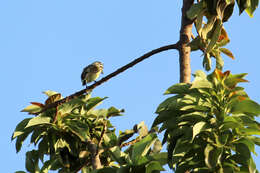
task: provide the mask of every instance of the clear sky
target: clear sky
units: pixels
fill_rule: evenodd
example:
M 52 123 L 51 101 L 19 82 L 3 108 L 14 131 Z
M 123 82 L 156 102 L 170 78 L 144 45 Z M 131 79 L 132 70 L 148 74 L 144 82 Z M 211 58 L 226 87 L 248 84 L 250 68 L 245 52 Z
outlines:
M 10 173 L 19 170 L 25 170 L 25 153 L 28 149 L 29 141 L 25 142 L 21 152 L 16 155 L 15 142 L 11 143 L 10 139 L 16 125 L 22 120 L 30 116 L 20 111 L 32 101 L 43 102 L 46 98 L 41 92 L 47 90 L 57 91 L 66 96 L 82 89 L 80 75 L 83 68 L 94 61 L 98 60 L 103 62 L 105 75 L 110 73 L 150 50 L 158 47 L 176 42 L 179 36 L 181 1 L 166 0 L 162 1 L 148 0 L 102 0 L 93 1 L 87 0 L 1 0 L 0 5 L 0 44 L 1 110 L 1 120 L 0 132 L 1 140 L 0 144 L 1 164 L 1 172 Z M 143 121 L 150 127 L 156 115 L 154 113 L 158 104 L 166 98 L 162 93 L 171 85 L 178 82 L 179 78 L 178 51 L 173 50 L 155 55 L 116 77 L 94 90 L 93 96 L 109 97 L 101 107 L 106 108 L 113 106 L 126 109 L 125 116 L 113 119 L 113 123 L 121 130 L 130 129 L 136 123 Z M 260 72 L 259 42 L 260 38 L 260 8 L 256 12 L 254 18 L 250 18 L 245 12 L 240 17 L 236 6 L 235 13 L 228 23 L 224 25 L 232 42 L 227 47 L 233 52 L 236 57 L 235 61 L 223 56 L 225 63 L 224 70 L 230 70 L 234 73 L 249 73 L 247 78 L 250 82 L 243 85 L 251 98 L 260 103 L 260 82 L 259 78 Z M 191 53 L 192 73 L 202 68 L 202 58 L 199 53 Z M 255 160 L 260 170 L 260 160 L 258 156 Z M 257 153 L 260 154 L 260 148 L 257 146 Z

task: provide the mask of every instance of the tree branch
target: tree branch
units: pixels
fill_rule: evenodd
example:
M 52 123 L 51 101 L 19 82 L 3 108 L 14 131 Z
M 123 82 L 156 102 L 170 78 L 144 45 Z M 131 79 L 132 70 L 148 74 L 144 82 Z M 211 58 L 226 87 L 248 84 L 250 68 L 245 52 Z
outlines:
M 133 66 L 137 64 L 145 59 L 149 58 L 151 56 L 161 52 L 173 49 L 175 49 L 179 50 L 179 42 L 177 42 L 177 43 L 169 45 L 164 46 L 153 50 L 145 54 L 138 58 L 126 65 L 120 68 L 106 76 L 102 78 L 102 79 L 91 85 L 86 89 L 81 90 L 73 94 L 55 102 L 47 105 L 40 111 L 35 113 L 33 113 L 37 115 L 47 110 L 47 109 L 54 108 L 62 104 L 71 100 L 72 99 L 82 95 L 87 92 L 92 90 L 98 86 L 102 84 L 115 76 L 123 72 Z

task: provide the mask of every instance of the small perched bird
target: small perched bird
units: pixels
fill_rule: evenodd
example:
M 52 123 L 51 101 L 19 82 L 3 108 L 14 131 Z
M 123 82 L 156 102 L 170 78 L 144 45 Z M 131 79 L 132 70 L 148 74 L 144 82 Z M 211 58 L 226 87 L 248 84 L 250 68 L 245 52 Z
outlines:
M 93 63 L 84 68 L 83 73 L 82 71 L 81 78 L 82 83 L 83 87 L 85 84 L 87 88 L 87 85 L 86 84 L 96 80 L 99 76 L 101 72 L 103 75 L 103 64 L 101 62 L 97 61 Z

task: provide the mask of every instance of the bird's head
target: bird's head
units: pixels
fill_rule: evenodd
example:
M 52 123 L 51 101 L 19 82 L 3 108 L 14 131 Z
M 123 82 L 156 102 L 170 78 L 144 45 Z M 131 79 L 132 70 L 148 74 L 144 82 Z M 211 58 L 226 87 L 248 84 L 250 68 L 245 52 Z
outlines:
M 103 63 L 102 63 L 99 61 L 94 61 L 96 62 L 92 63 L 92 65 L 97 66 L 101 71 L 102 69 L 102 74 L 103 72 Z

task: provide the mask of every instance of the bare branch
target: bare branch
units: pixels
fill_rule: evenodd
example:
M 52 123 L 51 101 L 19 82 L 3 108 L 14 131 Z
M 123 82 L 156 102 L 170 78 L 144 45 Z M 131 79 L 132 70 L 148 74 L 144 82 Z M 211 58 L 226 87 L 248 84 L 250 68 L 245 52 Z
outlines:
M 161 52 L 173 49 L 179 50 L 179 43 L 174 44 L 168 45 L 167 45 L 153 50 L 145 54 L 138 58 L 126 65 L 122 67 L 111 73 L 95 83 L 91 85 L 86 89 L 81 90 L 73 94 L 55 102 L 47 105 L 40 111 L 36 113 L 33 113 L 37 115 L 47 110 L 47 109 L 54 108 L 62 104 L 71 100 L 72 99 L 82 95 L 92 90 L 98 86 L 102 84 L 115 76 L 123 72 L 131 67 L 132 67 L 145 59 L 149 58 L 151 56 Z

